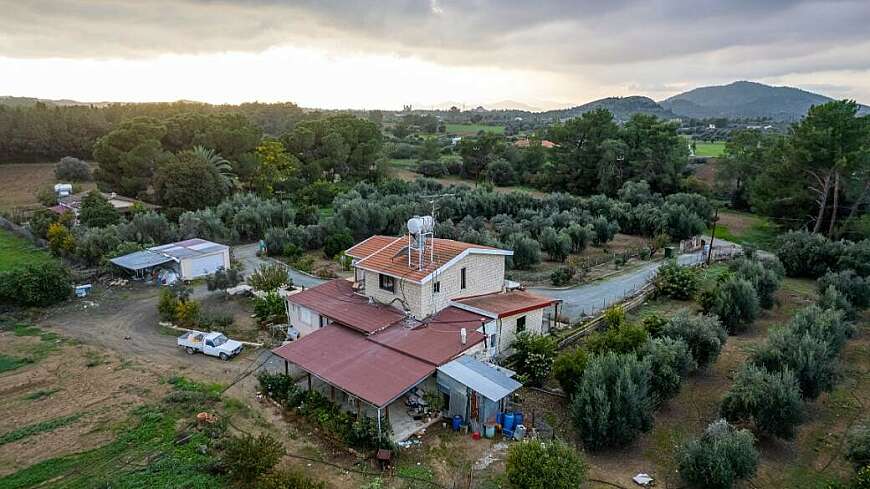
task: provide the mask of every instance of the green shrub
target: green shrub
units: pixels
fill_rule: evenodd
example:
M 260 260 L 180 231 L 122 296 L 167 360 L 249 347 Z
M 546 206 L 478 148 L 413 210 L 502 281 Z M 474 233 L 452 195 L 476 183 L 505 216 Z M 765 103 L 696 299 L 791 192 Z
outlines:
M 91 181 L 92 177 L 91 169 L 87 162 L 71 156 L 64 156 L 54 168 L 55 178 L 60 181 L 82 182 Z
M 416 172 L 430 178 L 439 178 L 448 175 L 448 169 L 445 163 L 441 161 L 426 160 L 422 160 L 417 163 Z
M 684 309 L 676 313 L 662 330 L 661 336 L 669 337 L 685 341 L 698 368 L 705 368 L 714 362 L 717 358 L 726 341 L 727 334 L 717 317 L 699 314 L 695 315 Z
M 524 270 L 529 268 L 541 262 L 541 248 L 538 242 L 524 234 L 518 233 L 510 237 L 509 241 L 514 254 L 511 258 L 512 266 L 517 269 Z
M 769 309 L 774 306 L 775 301 L 774 294 L 781 284 L 782 276 L 778 273 L 781 269 L 781 265 L 777 266 L 779 262 L 775 259 L 762 261 L 743 258 L 733 262 L 730 267 L 736 276 L 745 279 L 750 282 L 755 289 L 760 307 L 765 309 Z
M 291 376 L 284 374 L 274 374 L 264 371 L 257 375 L 260 389 L 263 393 L 272 399 L 287 407 L 298 407 L 304 399 L 305 393 L 296 385 Z
M 327 259 L 332 259 L 349 248 L 354 245 L 354 239 L 349 230 L 345 229 L 334 231 L 328 235 L 324 241 L 323 251 Z
M 758 296 L 754 287 L 748 280 L 736 277 L 730 277 L 716 287 L 711 303 L 705 309 L 705 313 L 712 313 L 718 316 L 728 332 L 733 334 L 742 332 L 748 329 L 760 312 Z
M 729 489 L 739 480 L 747 479 L 754 475 L 759 461 L 759 455 L 754 446 L 754 436 L 748 430 L 738 430 L 724 420 L 720 420 L 710 424 L 699 439 L 690 441 L 682 446 L 678 456 L 679 471 L 681 478 L 693 487 L 715 489 Z
M 569 285 L 571 282 L 575 273 L 575 271 L 572 267 L 568 266 L 564 266 L 558 268 L 551 273 L 550 278 L 551 284 L 554 286 L 562 286 Z
M 607 329 L 618 327 L 626 323 L 626 317 L 624 308 L 620 305 L 615 305 L 606 309 L 604 313 L 604 323 Z
M 646 329 L 641 325 L 627 323 L 623 323 L 622 325 L 610 328 L 603 332 L 598 332 L 589 336 L 585 343 L 589 351 L 595 354 L 602 354 L 607 352 L 624 353 L 629 353 L 637 351 L 640 348 L 648 341 L 648 335 Z
M 825 309 L 840 310 L 846 319 L 851 320 L 855 320 L 858 316 L 858 312 L 851 304 L 845 295 L 839 291 L 834 285 L 829 285 L 821 294 L 817 302 L 818 307 Z
M 642 319 L 642 324 L 650 336 L 654 338 L 661 336 L 662 332 L 669 321 L 663 317 L 653 313 L 647 316 Z
M 789 369 L 797 378 L 801 394 L 804 399 L 815 399 L 823 392 L 831 390 L 835 383 L 838 363 L 836 352 L 831 352 L 825 339 L 812 336 L 809 332 L 798 333 L 792 327 L 785 327 L 770 332 L 767 343 L 752 355 L 751 361 L 769 371 L 780 371 Z
M 120 221 L 120 215 L 116 208 L 98 191 L 94 190 L 87 194 L 82 198 L 79 215 L 79 219 L 82 224 L 88 227 L 103 227 L 116 224 Z
M 253 297 L 254 315 L 260 322 L 265 324 L 270 323 L 279 323 L 286 322 L 286 305 L 284 300 L 276 291 L 271 291 L 260 297 Z
M 582 439 L 586 448 L 596 450 L 608 447 L 620 447 L 632 441 L 642 432 L 647 432 L 653 425 L 653 407 L 649 389 L 650 368 L 648 363 L 640 360 L 633 354 L 618 354 L 610 352 L 603 355 L 591 356 L 570 406 L 572 420 Z
M 265 474 L 272 470 L 285 454 L 285 448 L 281 442 L 268 433 L 263 433 L 255 437 L 249 434 L 245 434 L 239 437 L 233 436 L 228 438 L 224 443 L 224 449 L 221 459 L 221 463 L 233 480 L 242 484 L 252 484 Z
M 676 260 L 671 260 L 660 267 L 654 280 L 654 286 L 656 291 L 656 295 L 669 297 L 674 299 L 685 300 L 692 298 L 696 292 L 699 282 L 697 270 L 691 267 L 684 267 L 677 264 Z
M 828 272 L 818 280 L 818 288 L 820 293 L 824 292 L 828 287 L 833 287 L 839 292 L 844 295 L 850 304 L 856 309 L 861 310 L 870 306 L 870 278 L 861 277 L 852 270 L 845 270 L 840 272 Z
M 517 371 L 533 385 L 540 386 L 546 381 L 551 371 L 556 352 L 556 344 L 554 339 L 550 336 L 534 334 L 529 332 L 518 333 L 512 346 L 515 352 L 518 367 Z
M 578 348 L 560 353 L 556 358 L 553 365 L 553 374 L 563 390 L 570 398 L 575 393 L 587 364 L 588 360 L 588 355 L 585 349 Z
M 506 476 L 510 487 L 516 489 L 574 489 L 580 487 L 584 482 L 587 469 L 586 464 L 580 453 L 571 446 L 559 440 L 544 443 L 537 440 L 527 440 L 513 444 L 509 447 L 506 462 Z
M 50 262 L 39 264 L 32 264 L 16 267 L 9 270 L 0 271 L 0 303 L 28 307 L 45 307 L 65 300 L 70 297 L 72 291 L 71 278 L 67 269 L 58 263 Z
M 853 463 L 856 468 L 864 467 L 870 465 L 870 426 L 864 424 L 855 426 L 848 432 L 847 437 L 846 450 L 845 455 L 846 459 Z
M 721 405 L 721 415 L 731 422 L 753 423 L 757 430 L 782 438 L 789 439 L 794 436 L 796 427 L 800 424 L 803 418 L 803 406 L 797 379 L 788 368 L 776 372 L 772 372 L 750 363 L 738 371 L 731 389 L 726 394 Z
M 271 265 L 262 265 L 248 277 L 247 282 L 254 289 L 267 292 L 274 291 L 281 287 L 293 284 L 289 277 L 286 267 L 280 264 L 273 264 Z
M 640 352 L 641 356 L 648 360 L 650 367 L 650 387 L 651 397 L 655 405 L 660 405 L 678 394 L 683 381 L 697 366 L 685 341 L 681 339 L 662 337 L 647 342 Z
M 833 355 L 839 355 L 848 339 L 854 332 L 853 326 L 844 320 L 844 313 L 839 310 L 830 309 L 824 310 L 814 304 L 800 310 L 795 314 L 789 323 L 789 328 L 793 329 L 796 334 L 808 333 L 815 338 L 825 341 L 829 346 L 828 350 Z
M 177 308 L 179 301 L 173 292 L 168 288 L 161 288 L 158 304 L 158 312 L 161 320 L 167 322 L 175 322 Z
M 260 477 L 256 485 L 256 489 L 326 489 L 325 481 L 317 481 L 296 470 L 288 469 L 276 469 Z
M 221 290 L 225 290 L 236 286 L 243 281 L 242 275 L 235 269 L 231 269 L 227 270 L 220 268 L 213 274 L 206 277 L 207 287 L 208 291 Z
M 791 231 L 779 237 L 777 247 L 777 256 L 784 267 L 786 274 L 791 277 L 803 277 L 816 278 L 821 276 L 829 270 L 836 268 L 843 251 L 842 243 L 830 241 L 822 235 L 803 231 Z

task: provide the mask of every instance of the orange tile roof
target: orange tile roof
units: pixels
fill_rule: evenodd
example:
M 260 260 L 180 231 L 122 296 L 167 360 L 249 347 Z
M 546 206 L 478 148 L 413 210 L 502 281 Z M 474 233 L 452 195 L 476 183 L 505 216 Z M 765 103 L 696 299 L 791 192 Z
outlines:
M 453 301 L 458 307 L 467 306 L 476 311 L 484 311 L 492 314 L 499 318 L 507 317 L 542 308 L 547 307 L 559 301 L 551 298 L 539 296 L 525 291 L 517 290 L 456 299 Z
M 495 254 L 506 256 L 513 255 L 512 251 L 486 246 L 439 238 L 435 238 L 427 242 L 427 250 L 424 254 L 423 261 L 424 265 L 422 269 L 418 269 L 419 255 L 415 250 L 411 250 L 411 267 L 408 262 L 408 237 L 404 236 L 400 238 L 394 238 L 392 242 L 357 262 L 356 267 L 362 269 L 384 274 L 420 283 L 426 281 L 432 273 L 451 263 L 450 262 L 470 253 Z M 429 246 L 434 246 L 434 261 L 429 251 Z
M 359 259 L 364 258 L 381 249 L 397 239 L 396 237 L 380 235 L 373 235 L 345 251 L 348 256 Z

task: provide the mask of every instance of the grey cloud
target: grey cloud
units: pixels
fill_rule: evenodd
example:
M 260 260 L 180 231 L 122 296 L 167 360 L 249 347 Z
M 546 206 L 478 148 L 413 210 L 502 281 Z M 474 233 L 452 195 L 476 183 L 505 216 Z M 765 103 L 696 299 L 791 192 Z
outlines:
M 622 76 L 622 86 L 636 84 L 668 87 L 679 73 L 714 79 L 724 72 L 728 79 L 770 76 L 824 70 L 870 69 L 870 55 L 867 50 L 870 1 L 760 0 L 557 0 L 530 2 L 523 0 L 408 0 L 364 1 L 306 0 L 293 2 L 274 0 L 169 0 L 147 1 L 65 0 L 0 0 L 0 56 L 89 58 L 140 57 L 168 53 L 204 53 L 228 51 L 259 51 L 278 45 L 326 47 L 332 49 L 417 56 L 443 64 L 512 68 L 570 74 L 582 72 L 591 78 L 612 79 Z

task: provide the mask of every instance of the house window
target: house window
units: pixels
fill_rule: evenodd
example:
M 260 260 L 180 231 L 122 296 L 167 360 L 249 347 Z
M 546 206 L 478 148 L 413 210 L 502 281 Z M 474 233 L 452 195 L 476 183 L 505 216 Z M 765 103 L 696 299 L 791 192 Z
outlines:
M 434 282 L 433 287 L 433 292 L 435 293 L 439 293 L 440 291 L 440 282 Z
M 460 289 L 465 289 L 467 284 L 466 279 L 466 268 L 462 268 L 460 271 L 461 276 L 460 277 Z
M 526 316 L 523 316 L 516 319 L 516 333 L 519 333 L 525 331 L 526 327 Z
M 489 338 L 490 339 L 489 343 L 489 347 L 492 348 L 496 348 L 497 342 L 496 340 L 497 338 L 496 334 L 492 334 Z
M 391 292 L 394 292 L 395 290 L 394 278 L 390 276 L 382 274 L 379 274 L 379 285 L 380 289 Z

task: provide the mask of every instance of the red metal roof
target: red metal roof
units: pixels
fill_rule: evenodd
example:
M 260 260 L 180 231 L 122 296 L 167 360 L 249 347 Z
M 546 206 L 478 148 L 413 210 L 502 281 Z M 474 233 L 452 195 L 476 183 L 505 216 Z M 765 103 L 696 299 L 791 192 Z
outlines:
M 345 254 L 354 258 L 360 259 L 366 257 L 388 245 L 399 238 L 381 235 L 373 235 L 345 251 Z
M 490 318 L 453 307 L 447 307 L 423 323 L 416 322 L 410 327 L 401 322 L 367 338 L 369 340 L 383 345 L 434 365 L 439 366 L 454 358 L 473 346 L 485 340 L 486 336 L 482 333 L 474 331 Z M 462 344 L 460 330 L 466 328 L 466 343 Z
M 354 292 L 350 281 L 343 279 L 335 279 L 289 296 L 288 301 L 301 305 L 349 327 L 369 334 L 383 329 L 404 318 L 404 314 L 393 307 L 369 303 L 368 299 Z
M 394 238 L 392 242 L 358 261 L 356 267 L 417 282 L 421 281 L 440 268 L 466 251 L 485 253 L 490 252 L 505 255 L 512 255 L 511 251 L 480 245 L 439 238 L 435 238 L 429 241 L 429 246 L 434 246 L 434 260 L 429 252 L 424 253 L 424 265 L 422 269 L 418 268 L 419 253 L 410 250 L 412 265 L 408 265 L 408 237 L 404 236 L 398 239 Z
M 368 340 L 365 336 L 339 325 L 328 325 L 313 333 L 273 350 L 275 354 L 333 385 L 378 407 L 383 407 L 434 372 L 435 366 Z
M 456 299 L 452 302 L 468 306 L 481 311 L 485 311 L 493 314 L 500 318 L 506 317 L 550 306 L 559 301 L 555 299 L 539 296 L 525 291 L 518 290 Z

